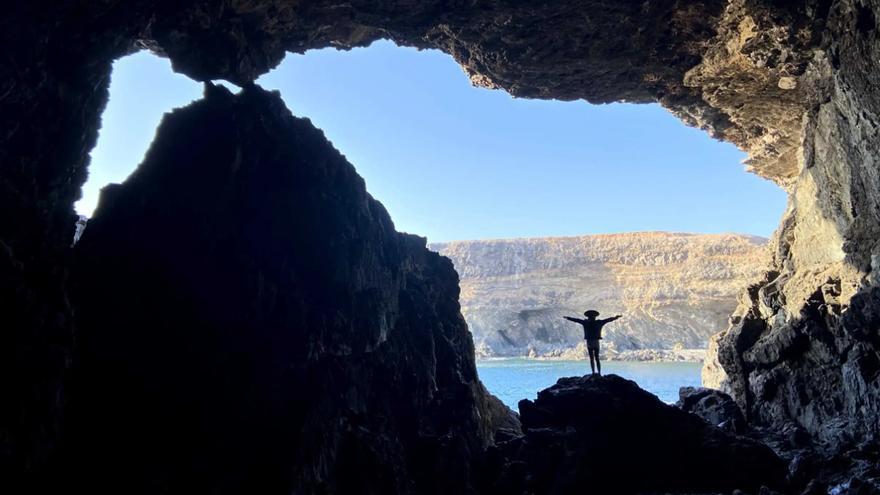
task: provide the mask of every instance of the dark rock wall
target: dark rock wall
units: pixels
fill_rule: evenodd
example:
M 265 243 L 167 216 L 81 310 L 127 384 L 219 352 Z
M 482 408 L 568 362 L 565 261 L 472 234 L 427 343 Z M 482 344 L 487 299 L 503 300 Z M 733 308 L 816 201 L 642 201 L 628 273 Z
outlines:
M 74 363 L 69 413 L 60 462 L 65 483 L 97 491 L 220 493 L 460 493 L 468 490 L 470 464 L 492 440 L 486 394 L 476 377 L 471 338 L 458 307 L 458 278 L 449 261 L 426 249 L 424 239 L 396 233 L 384 208 L 367 194 L 361 177 L 308 121 L 290 116 L 279 96 L 251 86 L 236 97 L 221 87 L 208 87 L 205 99 L 166 116 L 142 166 L 123 185 L 108 187 L 76 250 L 73 283 L 78 322 L 78 360 Z
M 17 484 L 22 476 L 38 472 L 55 446 L 64 401 L 64 379 L 69 367 L 74 338 L 72 309 L 68 300 L 66 281 L 75 216 L 72 208 L 86 175 L 87 154 L 96 141 L 100 113 L 106 99 L 112 58 L 105 53 L 113 46 L 96 47 L 90 40 L 82 40 L 83 24 L 59 22 L 59 15 L 68 9 L 58 4 L 55 12 L 36 2 L 17 2 L 5 6 L 0 25 L 0 42 L 4 46 L 0 63 L 0 387 L 5 391 L 0 410 L 0 475 L 5 483 Z

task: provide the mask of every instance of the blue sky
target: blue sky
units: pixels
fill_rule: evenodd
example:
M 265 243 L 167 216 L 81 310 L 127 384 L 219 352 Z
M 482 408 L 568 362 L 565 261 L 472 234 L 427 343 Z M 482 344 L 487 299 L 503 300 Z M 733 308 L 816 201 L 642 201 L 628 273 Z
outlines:
M 427 236 L 430 241 L 564 235 L 651 230 L 695 232 L 740 232 L 768 236 L 776 227 L 785 205 L 785 193 L 773 184 L 743 170 L 744 154 L 728 144 L 712 140 L 704 132 L 687 127 L 658 105 L 590 105 L 585 103 L 516 99 L 503 92 L 472 87 L 464 73 L 450 57 L 439 52 L 397 47 L 389 42 L 377 42 L 370 47 L 344 52 L 328 49 L 301 55 L 289 54 L 280 67 L 258 80 L 263 87 L 279 90 L 293 114 L 310 118 L 365 178 L 369 192 L 386 206 L 399 230 Z M 142 159 L 163 113 L 201 96 L 201 85 L 172 72 L 167 61 L 142 52 L 116 62 L 108 107 L 78 211 L 88 215 L 96 203 L 98 189 L 109 182 L 121 182 Z

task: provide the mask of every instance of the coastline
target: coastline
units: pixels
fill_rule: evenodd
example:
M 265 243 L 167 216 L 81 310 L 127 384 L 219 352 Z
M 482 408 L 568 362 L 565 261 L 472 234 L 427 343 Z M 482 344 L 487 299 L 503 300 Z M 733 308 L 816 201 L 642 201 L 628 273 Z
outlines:
M 706 349 L 643 349 L 639 350 L 630 350 L 617 352 L 612 350 L 602 351 L 600 358 L 604 361 L 627 362 L 676 362 L 701 363 L 705 360 Z M 542 353 L 536 353 L 533 348 L 528 354 L 510 355 L 493 355 L 477 353 L 476 361 L 496 361 L 517 359 L 539 361 L 580 361 L 588 359 L 585 351 L 578 347 L 573 348 L 557 349 Z

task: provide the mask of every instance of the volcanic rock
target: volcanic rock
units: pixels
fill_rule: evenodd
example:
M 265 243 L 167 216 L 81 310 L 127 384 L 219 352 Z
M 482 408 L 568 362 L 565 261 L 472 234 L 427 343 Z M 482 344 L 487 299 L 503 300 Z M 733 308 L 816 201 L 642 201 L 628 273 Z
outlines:
M 536 401 L 524 400 L 518 403 L 525 436 L 498 446 L 497 475 L 491 482 L 498 492 L 552 494 L 593 492 L 598 493 L 706 493 L 729 492 L 735 489 L 756 490 L 762 486 L 779 487 L 784 485 L 786 465 L 767 447 L 750 439 L 736 436 L 711 425 L 696 416 L 664 403 L 632 382 L 615 375 L 562 378 L 553 386 L 540 392 Z
M 728 395 L 717 390 L 699 387 L 682 387 L 679 391 L 679 401 L 674 405 L 687 412 L 697 415 L 709 423 L 734 433 L 742 433 L 747 427 L 743 414 L 734 400 Z
M 471 337 L 459 312 L 457 276 L 448 260 L 426 249 L 423 238 L 396 233 L 385 209 L 368 195 L 356 171 L 307 120 L 294 118 L 276 95 L 250 85 L 235 96 L 223 87 L 207 86 L 204 99 L 165 116 L 146 159 L 124 184 L 105 187 L 96 212 L 76 247 L 74 283 L 80 333 L 59 482 L 91 492 L 235 493 L 466 493 L 473 463 L 493 440 L 496 417 L 506 430 L 517 430 L 516 419 L 477 380 Z

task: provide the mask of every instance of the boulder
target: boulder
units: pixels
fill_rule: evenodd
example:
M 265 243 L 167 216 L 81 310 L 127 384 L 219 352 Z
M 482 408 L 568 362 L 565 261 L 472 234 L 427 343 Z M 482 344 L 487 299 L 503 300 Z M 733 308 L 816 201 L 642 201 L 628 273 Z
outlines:
M 589 492 L 596 493 L 718 493 L 741 489 L 753 492 L 764 486 L 775 489 L 784 486 L 787 465 L 762 443 L 735 435 L 709 424 L 697 416 L 665 404 L 633 382 L 615 375 L 562 378 L 553 386 L 540 392 L 536 401 L 524 400 L 518 403 L 525 436 L 501 445 L 498 449 L 494 477 L 488 481 L 492 489 L 512 493 L 560 494 Z
M 682 387 L 679 391 L 679 400 L 675 405 L 682 410 L 696 415 L 713 425 L 734 433 L 742 433 L 748 428 L 744 416 L 736 403 L 728 394 L 714 389 L 699 387 Z

